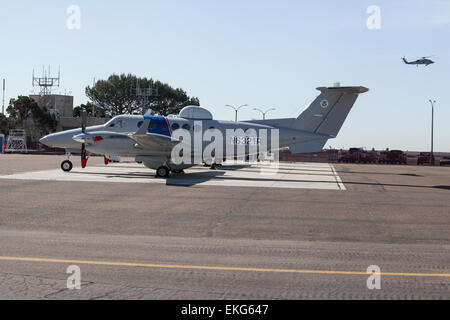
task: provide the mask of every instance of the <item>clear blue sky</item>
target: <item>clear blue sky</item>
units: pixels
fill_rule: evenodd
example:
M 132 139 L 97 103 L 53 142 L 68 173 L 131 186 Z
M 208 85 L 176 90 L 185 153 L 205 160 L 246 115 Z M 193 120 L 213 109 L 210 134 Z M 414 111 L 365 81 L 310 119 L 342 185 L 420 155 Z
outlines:
M 296 117 L 317 95 L 316 87 L 330 85 L 337 80 L 344 85 L 364 85 L 371 90 L 360 97 L 337 138 L 328 142 L 334 147 L 400 148 L 406 150 L 428 150 L 430 142 L 430 98 L 436 99 L 435 146 L 436 151 L 450 151 L 450 0 L 407 0 L 373 1 L 357 0 L 335 1 L 196 0 L 188 1 L 99 1 L 78 0 L 28 1 L 17 0 L 2 2 L 0 14 L 1 45 L 0 60 L 0 78 L 7 78 L 7 99 L 32 93 L 31 76 L 33 68 L 40 71 L 43 64 L 52 66 L 53 70 L 61 67 L 62 79 L 61 88 L 53 92 L 73 92 L 76 104 L 87 102 L 83 88 L 92 84 L 93 78 L 103 79 L 113 73 L 131 73 L 160 80 L 187 91 L 188 95 L 200 97 L 201 105 L 211 110 L 217 119 L 234 119 L 233 111 L 224 104 L 245 104 L 263 108 L 276 107 L 271 117 Z M 79 5 L 81 12 L 81 30 L 69 30 L 66 26 L 68 5 Z M 369 30 L 365 24 L 369 16 L 366 12 L 368 5 L 378 5 L 381 10 L 381 30 Z M 426 67 L 405 66 L 400 59 L 404 54 L 410 59 L 432 55 L 437 64 Z M 260 114 L 250 108 L 240 111 L 239 119 L 259 118 Z

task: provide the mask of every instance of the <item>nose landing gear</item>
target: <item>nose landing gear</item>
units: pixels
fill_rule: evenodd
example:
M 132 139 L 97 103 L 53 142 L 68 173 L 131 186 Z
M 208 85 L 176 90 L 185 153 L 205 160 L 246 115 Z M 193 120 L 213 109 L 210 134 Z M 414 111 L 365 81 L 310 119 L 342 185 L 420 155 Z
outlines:
M 66 160 L 64 160 L 61 164 L 61 169 L 65 172 L 70 172 L 72 170 L 73 166 L 72 162 L 70 160 L 71 153 L 67 152 L 66 155 Z
M 70 172 L 72 170 L 73 166 L 72 162 L 70 160 L 66 160 L 61 163 L 61 169 L 66 172 Z

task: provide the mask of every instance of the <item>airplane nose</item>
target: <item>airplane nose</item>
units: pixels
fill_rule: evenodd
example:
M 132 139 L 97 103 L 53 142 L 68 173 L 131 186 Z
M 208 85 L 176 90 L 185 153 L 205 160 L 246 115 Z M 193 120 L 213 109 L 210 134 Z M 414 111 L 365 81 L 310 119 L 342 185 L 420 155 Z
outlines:
M 50 142 L 51 138 L 50 140 L 49 136 L 46 136 L 42 138 L 38 141 L 43 144 L 51 147 Z
M 65 135 L 60 133 L 53 133 L 55 134 L 51 134 L 44 137 L 39 140 L 41 143 L 50 147 L 65 147 L 66 144 L 72 140 L 70 139 L 66 139 Z M 70 141 L 65 141 L 68 140 Z
M 43 144 L 53 148 L 77 149 L 80 147 L 80 143 L 74 140 L 73 141 L 73 136 L 80 133 L 77 131 L 72 131 L 68 131 L 60 132 L 47 135 L 40 139 L 39 141 Z

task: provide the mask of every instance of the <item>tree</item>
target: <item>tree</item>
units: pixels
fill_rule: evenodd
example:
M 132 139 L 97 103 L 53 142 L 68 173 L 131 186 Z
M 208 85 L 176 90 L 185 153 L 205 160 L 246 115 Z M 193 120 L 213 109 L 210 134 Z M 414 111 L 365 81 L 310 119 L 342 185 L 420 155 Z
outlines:
M 20 96 L 16 99 L 11 99 L 7 111 L 10 116 L 10 120 L 13 121 L 17 125 L 19 125 L 23 128 L 25 128 L 27 120 L 31 119 L 41 135 L 47 134 L 56 130 L 57 122 L 55 116 L 50 114 L 45 107 L 41 108 L 38 105 L 34 100 L 26 96 Z
M 81 104 L 81 105 L 74 108 L 73 112 L 73 116 L 76 117 L 80 117 L 82 109 L 86 110 L 88 116 L 100 118 L 104 118 L 105 116 L 105 110 L 97 106 L 90 102 L 85 103 L 87 104 Z
M 30 98 L 26 96 L 20 96 L 16 99 L 11 99 L 8 108 L 7 106 L 7 111 L 11 118 L 18 122 L 23 128 L 25 121 L 31 116 L 33 108 L 39 108 L 36 102 Z
M 32 118 L 35 124 L 39 130 L 41 135 L 45 135 L 51 132 L 56 132 L 57 122 L 55 115 L 50 114 L 47 109 L 46 107 L 41 108 L 37 107 L 39 108 L 33 108 L 32 113 Z
M 143 113 L 146 109 L 151 109 L 156 113 L 167 115 L 173 113 L 178 113 L 185 105 L 199 105 L 199 98 L 190 98 L 185 91 L 179 88 L 175 89 L 165 83 L 151 79 L 143 78 L 138 78 L 132 74 L 124 75 L 126 74 L 117 75 L 113 74 L 106 80 L 97 81 L 92 88 L 88 86 L 86 89 L 86 95 L 93 103 L 104 111 L 106 115 L 113 116 L 123 114 Z M 137 83 L 139 83 L 140 88 L 152 88 L 157 90 L 158 94 L 147 98 L 146 102 L 135 94 L 134 89 L 136 89 Z
M 0 133 L 4 134 L 5 136 L 8 135 L 9 131 L 10 130 L 15 127 L 13 119 L 9 118 L 2 114 L 0 114 Z

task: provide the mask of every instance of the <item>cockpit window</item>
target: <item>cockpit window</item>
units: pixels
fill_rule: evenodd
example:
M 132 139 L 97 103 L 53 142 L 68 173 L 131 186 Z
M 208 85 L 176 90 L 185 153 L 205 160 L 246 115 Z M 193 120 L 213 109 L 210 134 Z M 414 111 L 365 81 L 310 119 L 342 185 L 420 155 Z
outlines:
M 163 132 L 164 131 L 168 130 L 168 126 L 166 122 L 162 122 L 160 128 Z
M 148 129 L 149 128 L 151 130 L 155 130 L 157 127 L 157 122 L 154 121 L 150 121 Z

